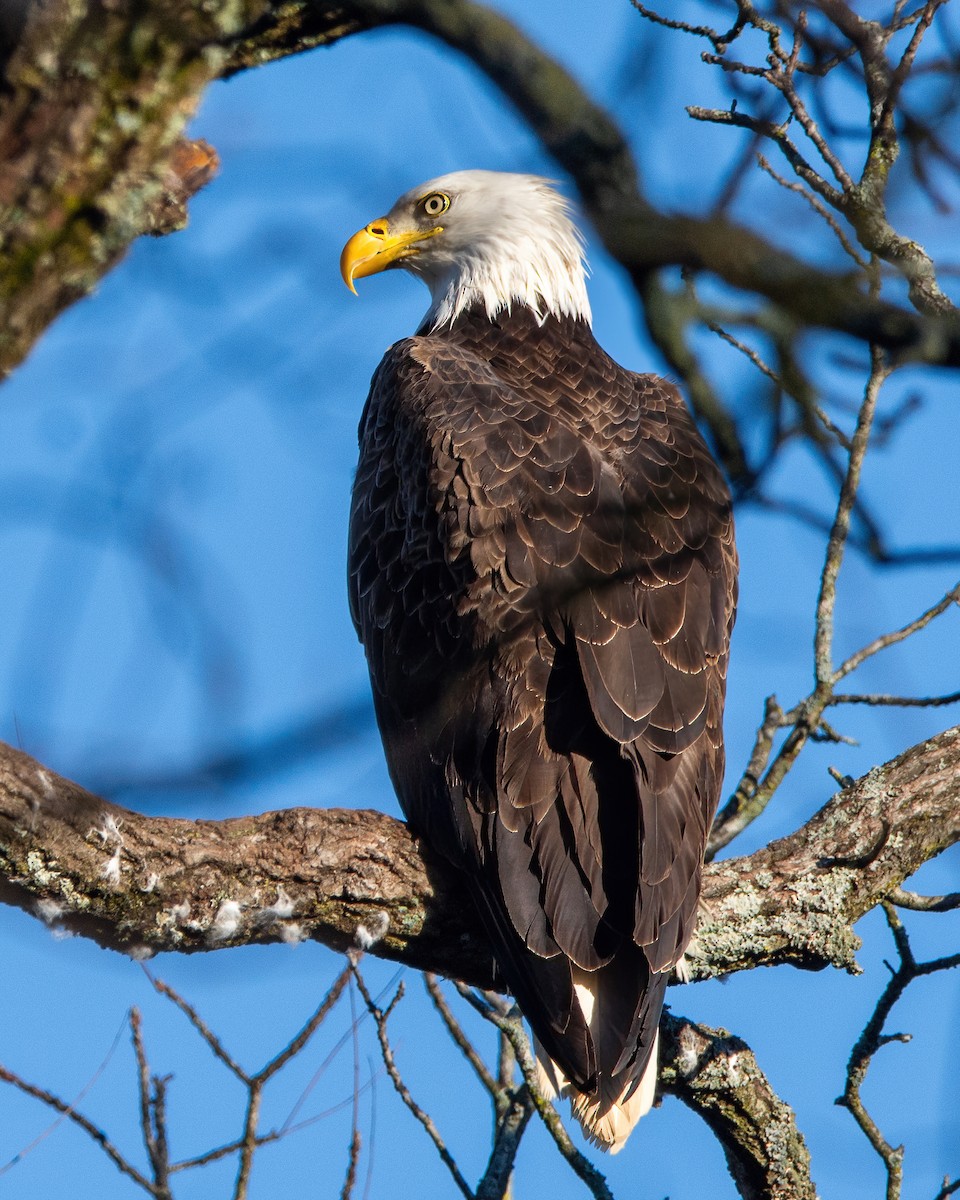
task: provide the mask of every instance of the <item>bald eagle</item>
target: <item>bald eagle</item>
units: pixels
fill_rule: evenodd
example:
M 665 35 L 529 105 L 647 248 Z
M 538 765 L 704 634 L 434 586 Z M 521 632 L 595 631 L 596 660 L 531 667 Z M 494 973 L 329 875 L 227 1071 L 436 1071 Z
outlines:
M 569 1099 L 589 1138 L 615 1152 L 654 1099 L 658 1025 L 667 978 L 688 944 L 696 921 L 704 849 L 723 775 L 722 715 L 729 642 L 735 612 L 737 563 L 728 490 L 674 385 L 624 369 L 603 352 L 592 335 L 582 243 L 563 198 L 544 178 L 467 170 L 421 184 L 347 241 L 340 261 L 345 283 L 399 266 L 425 281 L 433 300 L 416 334 L 390 347 L 374 376 L 363 416 L 349 535 L 349 588 L 352 616 L 367 656 L 379 726 L 393 783 L 413 830 L 460 869 L 488 933 L 499 973 L 533 1029 L 543 1085 Z

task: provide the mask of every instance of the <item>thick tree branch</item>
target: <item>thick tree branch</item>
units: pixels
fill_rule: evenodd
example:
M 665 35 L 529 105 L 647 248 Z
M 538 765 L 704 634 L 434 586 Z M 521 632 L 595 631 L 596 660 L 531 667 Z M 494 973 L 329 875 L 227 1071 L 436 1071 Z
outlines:
M 206 85 L 221 72 L 225 59 L 224 43 L 235 37 L 262 7 L 262 0 L 242 0 L 226 5 L 160 0 L 133 6 L 58 1 L 30 5 L 11 54 L 0 53 L 5 69 L 0 91 L 0 379 L 20 361 L 46 326 L 68 305 L 91 290 L 139 234 L 165 232 L 185 223 L 184 200 L 211 175 L 215 157 L 207 146 L 183 143 L 181 133 Z
M 714 1030 L 668 1012 L 661 1018 L 662 1089 L 676 1096 L 706 1121 L 722 1146 L 739 1193 L 746 1200 L 814 1200 L 817 1194 L 810 1175 L 810 1155 L 790 1107 L 777 1096 L 746 1043 L 722 1030 Z
M 314 939 L 341 951 L 357 943 L 379 955 L 484 986 L 494 984 L 491 955 L 457 879 L 396 820 L 372 811 L 296 809 L 218 822 L 146 817 L 110 804 L 46 769 L 23 753 L 0 743 L 0 899 L 119 950 L 141 956 L 158 951 L 191 952 L 241 944 Z M 911 749 L 839 793 L 799 831 L 747 857 L 709 865 L 705 879 L 705 907 L 692 974 L 702 978 L 779 962 L 814 969 L 830 965 L 856 970 L 854 922 L 898 887 L 925 861 L 960 839 L 960 733 L 959 727 Z

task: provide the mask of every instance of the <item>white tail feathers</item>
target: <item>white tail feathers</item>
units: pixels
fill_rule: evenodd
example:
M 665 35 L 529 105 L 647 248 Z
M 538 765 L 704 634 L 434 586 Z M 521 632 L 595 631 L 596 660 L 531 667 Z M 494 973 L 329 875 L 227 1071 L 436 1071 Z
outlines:
M 598 1095 L 585 1095 L 570 1084 L 556 1063 L 552 1061 L 535 1037 L 537 1079 L 542 1091 L 549 1098 L 569 1099 L 572 1111 L 589 1141 L 612 1154 L 620 1152 L 637 1122 L 652 1108 L 655 1096 L 658 1073 L 659 1032 L 657 1032 L 648 1064 L 639 1083 L 628 1097 L 632 1085 L 626 1086 L 621 1096 L 612 1098 L 604 1093 L 602 1083 Z M 577 981 L 574 986 L 581 1009 L 593 1036 L 595 1044 L 599 1044 L 599 1032 L 595 1027 L 599 1014 L 595 1014 L 595 996 L 586 984 Z

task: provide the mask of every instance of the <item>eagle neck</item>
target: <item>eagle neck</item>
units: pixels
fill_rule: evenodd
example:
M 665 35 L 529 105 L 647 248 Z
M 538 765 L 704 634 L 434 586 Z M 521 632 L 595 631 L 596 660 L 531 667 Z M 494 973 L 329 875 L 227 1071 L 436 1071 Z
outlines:
M 515 255 L 461 262 L 452 265 L 449 273 L 423 277 L 432 294 L 432 303 L 423 320 L 423 326 L 433 332 L 453 326 L 464 313 L 480 309 L 489 321 L 497 321 L 518 311 L 527 310 L 541 326 L 549 317 L 569 318 L 591 325 L 592 319 L 579 243 L 571 235 L 571 244 L 563 253 L 543 254 L 538 258 L 525 258 L 519 248 Z M 405 266 L 417 274 L 418 263 L 415 257 Z
M 421 336 L 440 337 L 451 340 L 486 359 L 496 360 L 501 370 L 508 370 L 507 363 L 515 359 L 520 363 L 522 372 L 538 374 L 556 372 L 562 364 L 573 365 L 596 360 L 606 357 L 596 341 L 590 323 L 582 317 L 547 315 L 542 317 L 523 306 L 500 312 L 494 319 L 489 318 L 483 306 L 475 304 L 442 329 L 432 327 L 427 317 L 416 332 Z

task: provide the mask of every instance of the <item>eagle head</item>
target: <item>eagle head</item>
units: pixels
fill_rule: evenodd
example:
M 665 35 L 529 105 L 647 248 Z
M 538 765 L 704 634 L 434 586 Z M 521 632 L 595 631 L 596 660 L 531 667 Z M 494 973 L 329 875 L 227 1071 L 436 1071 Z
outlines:
M 398 266 L 421 278 L 431 291 L 432 303 L 425 320 L 433 329 L 453 322 L 459 314 L 479 303 L 490 319 L 516 304 L 529 307 L 541 322 L 548 314 L 569 316 L 590 322 L 581 235 L 571 219 L 569 203 L 549 180 L 533 175 L 467 170 L 432 179 L 400 197 L 386 215 L 369 223 L 349 239 L 341 255 L 341 272 L 347 286 L 355 292 L 355 280 Z

